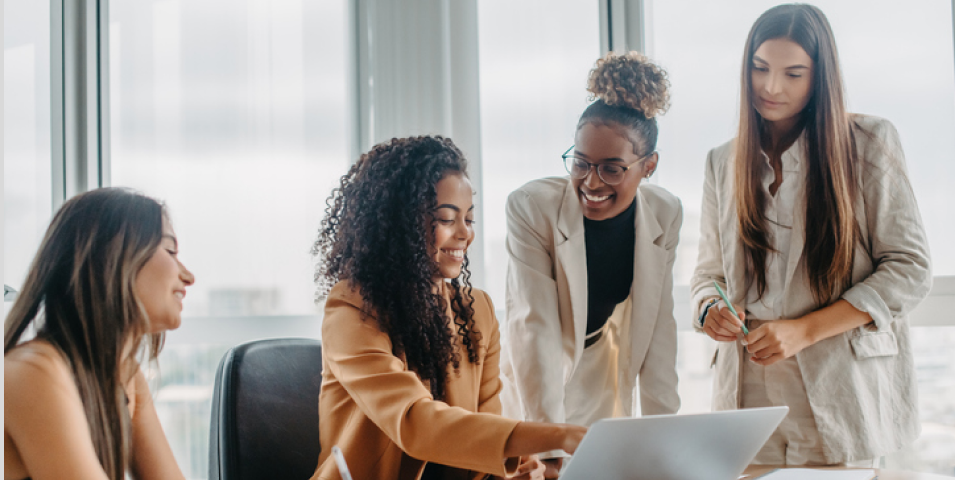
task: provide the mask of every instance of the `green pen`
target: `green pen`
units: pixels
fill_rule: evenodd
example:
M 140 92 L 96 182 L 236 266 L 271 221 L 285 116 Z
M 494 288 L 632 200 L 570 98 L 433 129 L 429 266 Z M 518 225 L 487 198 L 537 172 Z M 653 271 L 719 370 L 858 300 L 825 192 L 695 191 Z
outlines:
M 735 309 L 732 304 L 728 299 L 726 295 L 719 285 L 715 280 L 713 283 L 717 290 L 720 296 L 731 312 L 738 320 L 740 320 L 742 330 L 745 336 L 749 334 L 747 327 L 743 323 Z

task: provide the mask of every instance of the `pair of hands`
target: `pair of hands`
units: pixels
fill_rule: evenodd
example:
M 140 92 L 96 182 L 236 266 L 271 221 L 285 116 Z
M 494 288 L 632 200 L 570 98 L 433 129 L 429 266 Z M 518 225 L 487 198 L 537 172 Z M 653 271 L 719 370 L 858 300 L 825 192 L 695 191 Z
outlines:
M 813 344 L 809 332 L 808 323 L 802 319 L 780 320 L 765 323 L 759 327 L 750 331 L 748 335 L 743 336 L 741 326 L 746 316 L 745 312 L 740 314 L 741 318 L 737 319 L 721 301 L 709 309 L 704 320 L 703 331 L 714 340 L 726 342 L 735 341 L 740 338 L 747 349 L 751 354 L 750 360 L 759 365 L 767 366 L 794 355 L 800 351 Z
M 562 459 L 552 459 L 541 460 L 538 455 L 532 455 L 528 457 L 521 457 L 520 463 L 514 475 L 505 479 L 498 477 L 492 477 L 496 480 L 537 480 L 554 479 L 558 477 L 559 472 Z

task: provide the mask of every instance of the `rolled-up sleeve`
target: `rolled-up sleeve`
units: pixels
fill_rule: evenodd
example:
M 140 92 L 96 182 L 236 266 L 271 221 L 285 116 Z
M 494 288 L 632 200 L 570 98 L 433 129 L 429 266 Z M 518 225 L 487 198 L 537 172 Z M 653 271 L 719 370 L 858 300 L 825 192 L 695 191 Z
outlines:
M 909 180 L 898 133 L 891 123 L 883 119 L 870 119 L 876 123 L 869 131 L 863 131 L 861 154 L 863 199 L 867 232 L 867 245 L 874 269 L 868 276 L 848 289 L 841 297 L 856 308 L 869 314 L 880 331 L 889 328 L 894 320 L 905 316 L 926 297 L 931 288 L 932 277 L 928 243 L 914 193 Z

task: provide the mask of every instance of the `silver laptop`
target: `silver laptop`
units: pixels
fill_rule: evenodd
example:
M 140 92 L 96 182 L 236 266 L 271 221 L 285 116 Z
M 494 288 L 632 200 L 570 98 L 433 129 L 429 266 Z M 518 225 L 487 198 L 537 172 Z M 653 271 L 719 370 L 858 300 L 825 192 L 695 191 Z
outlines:
M 695 414 L 650 416 L 639 418 L 622 418 L 601 420 L 592 425 L 561 475 L 562 480 L 587 480 L 591 479 L 612 480 L 736 480 L 789 411 L 788 407 L 768 407 Z

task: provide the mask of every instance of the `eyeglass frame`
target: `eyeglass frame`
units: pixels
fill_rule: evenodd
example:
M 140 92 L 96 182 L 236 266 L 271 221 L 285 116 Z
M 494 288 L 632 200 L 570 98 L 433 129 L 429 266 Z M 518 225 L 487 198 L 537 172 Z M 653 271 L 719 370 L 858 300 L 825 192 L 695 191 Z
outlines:
M 593 169 L 595 170 L 600 180 L 607 185 L 617 185 L 624 182 L 622 177 L 620 181 L 615 183 L 611 183 L 604 179 L 600 172 L 599 166 L 607 164 L 600 164 L 589 162 L 569 153 L 577 146 L 574 144 L 566 151 L 561 156 L 564 166 L 571 178 L 580 179 L 584 179 L 588 177 Z M 569 157 L 577 161 L 583 162 L 588 165 L 587 172 L 583 177 L 575 177 L 568 167 L 566 162 Z M 625 166 L 615 164 L 613 165 L 623 169 L 622 176 L 626 174 L 630 169 L 642 163 L 656 152 L 652 152 Z

